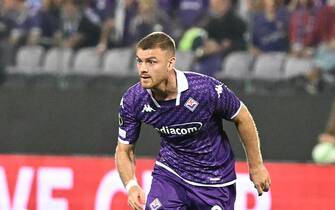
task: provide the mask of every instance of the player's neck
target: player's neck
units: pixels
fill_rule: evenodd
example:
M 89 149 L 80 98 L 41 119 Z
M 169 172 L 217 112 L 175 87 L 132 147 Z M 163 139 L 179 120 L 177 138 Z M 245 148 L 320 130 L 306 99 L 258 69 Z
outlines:
M 155 88 L 152 89 L 153 95 L 157 101 L 165 101 L 169 100 L 176 99 L 178 90 L 177 89 L 177 85 L 176 72 L 174 71 L 172 71 L 167 80 L 162 82 L 162 83 Z

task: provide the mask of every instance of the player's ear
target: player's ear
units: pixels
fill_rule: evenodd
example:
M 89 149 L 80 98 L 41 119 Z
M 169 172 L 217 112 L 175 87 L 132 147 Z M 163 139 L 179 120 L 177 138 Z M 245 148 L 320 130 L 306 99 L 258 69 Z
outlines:
M 175 66 L 176 59 L 174 55 L 173 58 L 172 56 L 169 60 L 168 67 L 168 69 L 173 69 Z

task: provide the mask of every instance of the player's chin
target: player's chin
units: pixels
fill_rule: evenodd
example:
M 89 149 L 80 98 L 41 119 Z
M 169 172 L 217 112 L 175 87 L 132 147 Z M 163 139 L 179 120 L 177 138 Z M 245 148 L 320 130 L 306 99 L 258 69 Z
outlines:
M 145 81 L 141 79 L 140 81 L 141 85 L 144 89 L 148 89 L 152 88 L 152 83 L 147 81 Z

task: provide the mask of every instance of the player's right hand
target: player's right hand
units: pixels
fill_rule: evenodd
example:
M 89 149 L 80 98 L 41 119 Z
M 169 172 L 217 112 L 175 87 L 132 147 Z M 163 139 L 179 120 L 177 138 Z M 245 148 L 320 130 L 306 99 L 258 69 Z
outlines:
M 141 187 L 137 186 L 134 186 L 130 188 L 128 194 L 128 203 L 131 208 L 135 210 L 142 210 L 144 209 L 145 199 L 145 194 Z
M 258 195 L 261 196 L 263 192 L 268 192 L 270 188 L 271 184 L 271 179 L 269 173 L 263 163 L 254 167 L 249 167 L 250 178 L 258 192 Z

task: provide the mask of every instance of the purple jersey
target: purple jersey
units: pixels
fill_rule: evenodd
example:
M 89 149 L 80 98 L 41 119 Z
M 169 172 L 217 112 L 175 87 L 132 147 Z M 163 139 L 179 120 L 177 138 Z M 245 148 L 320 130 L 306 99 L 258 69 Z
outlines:
M 228 89 L 225 85 L 211 77 L 195 73 L 183 72 L 176 70 L 178 91 L 177 98 L 173 100 L 163 101 L 156 101 L 149 89 L 145 89 L 138 83 L 131 87 L 124 95 L 121 101 L 119 115 L 120 119 L 119 136 L 118 135 L 119 142 L 126 144 L 134 144 L 138 138 L 140 130 L 140 126 L 142 122 L 153 126 L 161 136 L 161 147 L 155 166 L 154 173 L 159 174 L 174 174 L 188 183 L 197 186 L 210 186 L 221 187 L 234 183 L 236 178 L 234 167 L 234 156 L 228 138 L 223 130 L 222 119 L 231 120 L 238 114 L 241 106 L 241 102 L 232 91 Z

